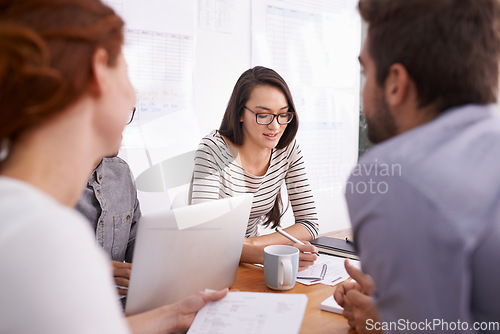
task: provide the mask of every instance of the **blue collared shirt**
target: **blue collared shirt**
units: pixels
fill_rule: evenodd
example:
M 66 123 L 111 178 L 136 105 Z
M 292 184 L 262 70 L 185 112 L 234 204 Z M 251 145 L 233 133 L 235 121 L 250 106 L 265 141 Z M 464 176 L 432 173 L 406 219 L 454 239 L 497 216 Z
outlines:
M 500 210 L 500 121 L 490 106 L 469 105 L 448 110 L 430 122 L 388 140 L 374 147 L 363 156 L 347 183 L 346 194 L 355 239 L 364 271 L 373 277 L 376 287 L 374 296 L 381 320 L 391 322 L 410 320 L 416 322 L 439 320 L 455 323 L 459 320 L 471 324 L 482 321 L 499 321 L 500 317 Z M 441 326 L 433 329 L 438 332 L 447 332 Z M 399 328 L 388 332 L 406 331 Z M 427 326 L 422 332 L 432 332 Z
M 92 225 L 96 233 L 97 242 L 110 256 L 112 260 L 131 262 L 134 248 L 137 229 L 137 223 L 141 215 L 140 207 L 137 197 L 137 192 L 129 166 L 119 157 L 104 158 L 91 175 L 87 184 L 76 206 L 77 210 L 83 214 Z

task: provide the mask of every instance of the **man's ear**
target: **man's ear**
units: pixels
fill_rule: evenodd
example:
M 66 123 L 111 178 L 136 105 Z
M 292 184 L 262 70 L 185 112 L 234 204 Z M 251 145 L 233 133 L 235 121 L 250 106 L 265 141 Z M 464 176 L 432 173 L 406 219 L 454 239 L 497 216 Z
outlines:
M 93 80 L 90 85 L 90 90 L 92 94 L 100 95 L 107 90 L 109 85 L 108 76 L 109 71 L 108 60 L 108 54 L 106 50 L 102 48 L 98 48 L 94 53 L 92 60 Z
M 392 107 L 398 107 L 405 103 L 409 96 L 411 85 L 409 73 L 403 65 L 399 63 L 395 63 L 389 68 L 389 72 L 386 79 L 384 88 L 385 92 L 385 96 L 387 104 Z

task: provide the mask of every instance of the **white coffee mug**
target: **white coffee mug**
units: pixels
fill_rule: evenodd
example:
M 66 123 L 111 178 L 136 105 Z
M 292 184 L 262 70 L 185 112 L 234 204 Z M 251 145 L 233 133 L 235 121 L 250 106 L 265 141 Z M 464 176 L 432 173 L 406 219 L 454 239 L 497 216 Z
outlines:
M 295 284 L 298 270 L 299 250 L 293 246 L 283 245 L 272 245 L 264 248 L 264 272 L 266 285 L 270 288 L 276 290 L 287 290 L 293 288 Z

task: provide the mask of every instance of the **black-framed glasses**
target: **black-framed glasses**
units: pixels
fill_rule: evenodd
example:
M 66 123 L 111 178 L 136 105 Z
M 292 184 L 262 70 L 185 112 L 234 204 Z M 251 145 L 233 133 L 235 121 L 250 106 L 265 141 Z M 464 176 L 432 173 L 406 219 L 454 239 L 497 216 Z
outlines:
M 130 112 L 130 116 L 129 121 L 125 124 L 127 125 L 131 124 L 131 123 L 133 120 L 135 114 L 136 108 L 135 106 Z
M 284 125 L 290 123 L 294 117 L 294 113 L 292 112 L 286 112 L 278 114 L 266 113 L 256 113 L 247 107 L 245 105 L 244 108 L 253 113 L 256 117 L 256 122 L 261 125 L 267 125 L 273 122 L 275 117 L 280 125 Z

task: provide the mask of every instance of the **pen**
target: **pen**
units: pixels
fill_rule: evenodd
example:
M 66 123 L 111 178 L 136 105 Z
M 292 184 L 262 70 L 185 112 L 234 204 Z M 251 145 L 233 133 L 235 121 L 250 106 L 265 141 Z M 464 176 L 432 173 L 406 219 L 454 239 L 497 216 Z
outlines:
M 293 236 L 289 234 L 283 230 L 279 227 L 276 227 L 275 230 L 282 235 L 290 240 L 295 243 L 297 243 L 301 245 L 306 245 L 303 242 L 297 239 Z
M 347 243 L 354 244 L 354 242 L 351 238 L 347 237 L 346 236 L 345 240 Z
M 287 238 L 292 241 L 292 242 L 297 243 L 301 245 L 305 245 L 304 243 L 293 236 L 289 234 L 283 230 L 279 227 L 276 227 L 275 230 L 277 232 L 283 236 Z M 311 253 L 316 255 L 319 256 L 319 254 L 315 252 L 311 252 Z M 310 252 L 305 252 L 308 253 Z
M 339 277 L 335 279 L 330 282 L 333 283 L 337 281 L 343 277 Z

